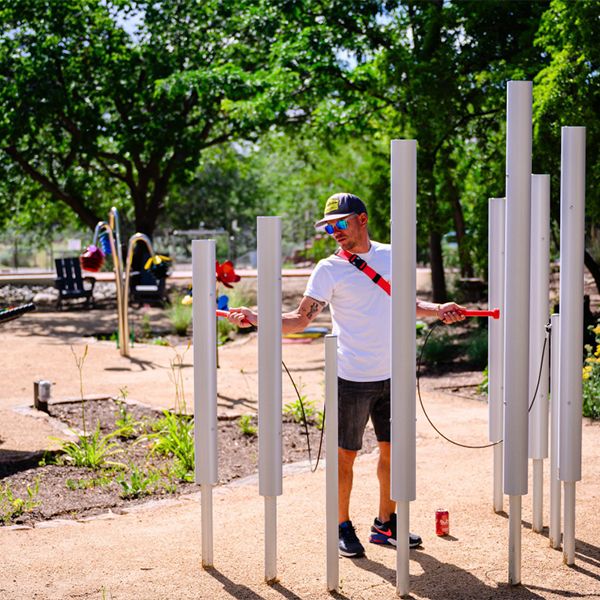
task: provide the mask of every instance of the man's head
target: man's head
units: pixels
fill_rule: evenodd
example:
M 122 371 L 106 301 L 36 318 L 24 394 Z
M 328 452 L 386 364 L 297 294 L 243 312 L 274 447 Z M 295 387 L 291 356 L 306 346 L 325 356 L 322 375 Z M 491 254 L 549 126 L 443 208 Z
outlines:
M 322 228 L 330 221 L 339 220 L 354 214 L 367 214 L 367 210 L 362 200 L 355 195 L 347 193 L 338 193 L 331 196 L 326 202 L 324 210 L 324 217 L 315 224 L 315 228 Z
M 369 245 L 369 239 L 367 227 L 368 218 L 366 208 L 363 202 L 355 195 L 346 193 L 339 193 L 330 197 L 325 204 L 324 217 L 314 225 L 317 229 L 323 229 L 335 239 L 342 249 L 358 253 L 368 251 Z

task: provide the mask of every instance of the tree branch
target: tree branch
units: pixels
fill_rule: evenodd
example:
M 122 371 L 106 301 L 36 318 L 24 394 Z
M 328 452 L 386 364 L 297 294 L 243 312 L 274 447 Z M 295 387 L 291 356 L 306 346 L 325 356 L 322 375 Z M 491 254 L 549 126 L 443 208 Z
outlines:
M 2 148 L 20 167 L 28 176 L 39 184 L 56 199 L 65 202 L 69 207 L 73 209 L 86 225 L 93 228 L 100 219 L 94 213 L 84 206 L 82 199 L 72 196 L 59 187 L 57 183 L 53 181 L 44 175 L 29 163 L 17 149 L 14 145 Z

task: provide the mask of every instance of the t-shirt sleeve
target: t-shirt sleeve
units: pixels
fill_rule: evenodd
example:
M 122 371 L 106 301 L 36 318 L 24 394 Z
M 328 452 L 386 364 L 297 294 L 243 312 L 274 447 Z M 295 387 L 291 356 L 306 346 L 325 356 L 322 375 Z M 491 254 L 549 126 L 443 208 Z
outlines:
M 324 263 L 320 261 L 310 275 L 304 295 L 313 298 L 318 301 L 329 303 L 331 300 L 333 293 L 333 280 Z

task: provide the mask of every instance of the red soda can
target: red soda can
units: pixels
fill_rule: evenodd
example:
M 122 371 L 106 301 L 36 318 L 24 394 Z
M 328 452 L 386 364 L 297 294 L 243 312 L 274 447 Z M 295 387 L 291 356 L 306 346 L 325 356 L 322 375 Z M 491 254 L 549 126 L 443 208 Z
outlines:
M 442 509 L 436 509 L 436 536 L 444 536 L 449 535 L 449 511 Z

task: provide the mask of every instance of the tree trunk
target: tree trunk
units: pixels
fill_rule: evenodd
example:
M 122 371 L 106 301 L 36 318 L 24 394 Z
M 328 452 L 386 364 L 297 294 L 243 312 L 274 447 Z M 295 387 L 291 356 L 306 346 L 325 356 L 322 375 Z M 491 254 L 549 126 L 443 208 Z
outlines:
M 598 264 L 587 250 L 585 250 L 584 255 L 584 263 L 586 267 L 592 276 L 594 280 L 598 293 L 600 293 L 600 265 Z
M 455 193 L 451 193 L 449 200 L 451 204 L 458 248 L 458 252 L 460 265 L 461 277 L 469 278 L 475 276 L 466 238 L 466 230 L 463 211 L 459 199 Z
M 429 234 L 429 247 L 432 282 L 433 302 L 442 303 L 447 302 L 447 295 L 441 241 L 441 234 L 431 227 Z

